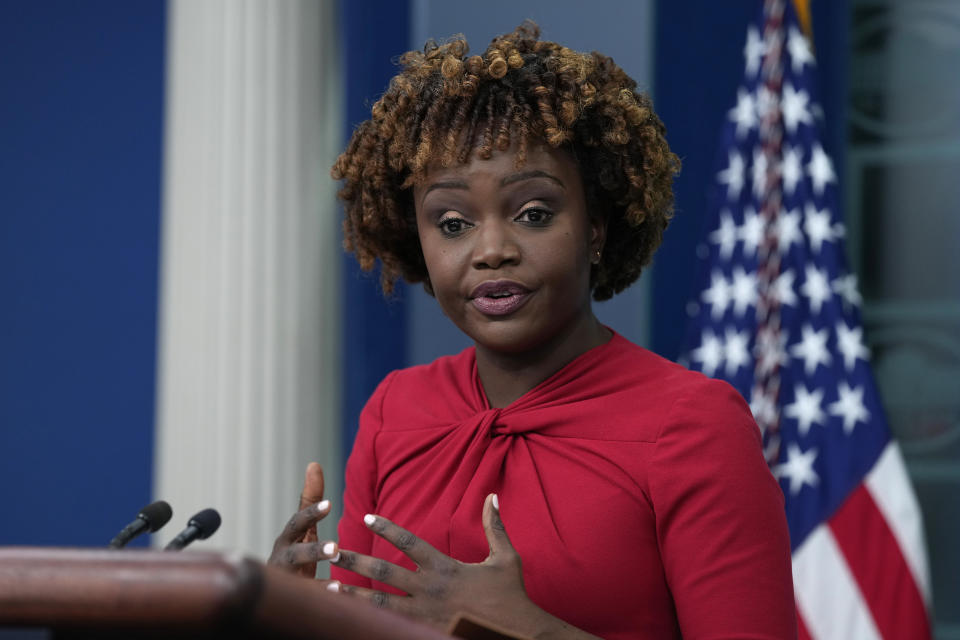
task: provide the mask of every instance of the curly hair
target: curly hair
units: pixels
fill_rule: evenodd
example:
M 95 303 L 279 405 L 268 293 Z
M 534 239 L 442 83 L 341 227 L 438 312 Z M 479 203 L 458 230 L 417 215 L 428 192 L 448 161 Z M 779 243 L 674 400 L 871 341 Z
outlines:
M 417 230 L 412 190 L 424 177 L 431 162 L 445 167 L 469 161 L 471 152 L 487 160 L 495 150 L 516 149 L 516 167 L 522 166 L 531 143 L 570 150 L 578 165 L 590 216 L 602 216 L 608 227 L 601 263 L 592 267 L 591 284 L 594 300 L 606 300 L 633 283 L 658 247 L 673 210 L 672 179 L 679 169 L 679 160 L 668 148 L 663 124 L 653 110 L 649 97 L 636 91 L 636 82 L 608 57 L 598 53 L 582 54 L 553 42 L 539 40 L 539 27 L 528 20 L 511 33 L 494 38 L 482 56 L 467 56 L 468 46 L 462 35 L 440 45 L 430 40 L 422 52 L 412 51 L 400 56 L 401 69 L 372 108 L 372 117 L 359 125 L 330 173 L 344 184 L 338 194 L 345 204 L 344 247 L 355 254 L 362 268 L 369 271 L 380 259 L 382 288 L 389 295 L 398 276 L 411 283 L 424 281 L 427 291 L 432 292 Z

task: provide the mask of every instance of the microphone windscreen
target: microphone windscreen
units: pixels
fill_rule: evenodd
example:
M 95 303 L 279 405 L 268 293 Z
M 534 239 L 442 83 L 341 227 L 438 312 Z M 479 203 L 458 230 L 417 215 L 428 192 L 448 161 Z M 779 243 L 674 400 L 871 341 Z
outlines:
M 206 539 L 218 529 L 221 523 L 221 518 L 219 514 L 215 509 L 207 508 L 196 514 L 191 518 L 188 524 L 196 527 L 199 531 L 198 537 L 201 539 Z
M 172 518 L 172 509 L 166 501 L 160 500 L 148 505 L 141 510 L 138 517 L 146 521 L 149 526 L 149 530 L 151 533 L 155 532 L 165 525 Z

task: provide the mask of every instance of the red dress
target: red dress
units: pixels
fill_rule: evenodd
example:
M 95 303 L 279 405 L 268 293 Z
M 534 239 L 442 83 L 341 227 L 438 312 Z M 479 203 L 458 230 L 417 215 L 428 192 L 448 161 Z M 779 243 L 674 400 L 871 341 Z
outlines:
M 410 530 L 446 554 L 465 562 L 481 562 L 489 553 L 480 518 L 485 495 L 497 492 L 506 530 L 521 557 L 526 590 L 535 604 L 573 625 L 603 638 L 794 638 L 796 633 L 788 534 L 781 490 L 762 459 L 760 435 L 747 406 L 733 388 L 663 359 L 615 334 L 609 342 L 585 353 L 504 409 L 490 408 L 478 378 L 473 347 L 426 365 L 391 373 L 378 387 L 361 415 L 358 435 L 347 466 L 344 516 L 339 525 L 339 544 L 344 548 L 376 556 L 413 569 L 412 563 L 387 542 L 371 534 L 361 521 L 365 513 L 377 513 Z M 367 579 L 332 566 L 332 577 L 349 584 L 371 586 Z M 373 588 L 396 592 L 374 581 Z

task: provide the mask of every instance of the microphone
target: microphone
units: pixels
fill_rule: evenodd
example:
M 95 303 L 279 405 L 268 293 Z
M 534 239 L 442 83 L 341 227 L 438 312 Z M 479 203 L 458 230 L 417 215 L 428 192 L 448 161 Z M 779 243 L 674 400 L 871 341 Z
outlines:
M 136 519 L 122 529 L 109 543 L 109 548 L 122 548 L 134 538 L 147 530 L 152 533 L 164 526 L 172 518 L 172 510 L 169 504 L 163 500 L 159 500 L 148 505 L 141 510 Z
M 221 517 L 215 509 L 209 508 L 201 511 L 194 515 L 188 522 L 188 526 L 175 537 L 165 548 L 165 550 L 181 550 L 196 539 L 205 539 L 211 536 L 219 527 L 221 523 Z

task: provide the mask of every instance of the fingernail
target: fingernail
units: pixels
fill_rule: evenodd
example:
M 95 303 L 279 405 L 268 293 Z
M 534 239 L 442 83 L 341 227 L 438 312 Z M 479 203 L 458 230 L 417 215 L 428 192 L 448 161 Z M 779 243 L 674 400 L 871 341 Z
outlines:
M 370 514 L 366 514 L 363 519 L 365 523 L 367 526 L 371 526 L 376 522 L 376 518 L 374 515 Z
M 338 582 L 331 582 L 327 584 L 327 590 L 331 592 L 338 593 L 340 592 L 340 583 Z
M 337 552 L 337 554 L 331 558 L 330 558 L 329 562 L 333 563 L 335 564 L 339 562 L 341 558 L 341 556 L 340 552 Z
M 328 556 L 332 556 L 334 554 L 336 546 L 334 542 L 327 542 L 322 549 L 324 554 Z
M 317 510 L 321 512 L 322 512 L 326 510 L 330 507 L 330 501 L 328 500 L 323 500 L 317 504 Z
M 493 507 L 497 510 L 499 511 L 499 502 L 497 494 L 494 494 L 492 499 Z

